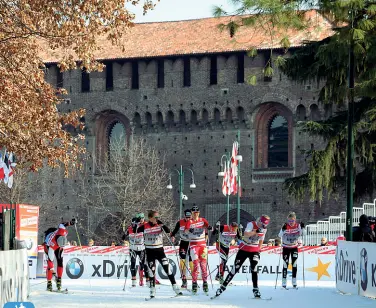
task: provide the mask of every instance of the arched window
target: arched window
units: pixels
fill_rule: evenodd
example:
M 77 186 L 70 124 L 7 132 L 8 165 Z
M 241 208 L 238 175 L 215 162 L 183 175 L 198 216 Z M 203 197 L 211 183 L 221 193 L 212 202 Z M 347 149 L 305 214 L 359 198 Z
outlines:
M 306 109 L 304 105 L 301 104 L 297 106 L 296 113 L 296 117 L 298 121 L 302 121 L 306 120 Z
M 226 120 L 228 123 L 232 123 L 232 112 L 231 108 L 228 107 L 226 110 Z
M 219 123 L 221 119 L 221 115 L 219 110 L 220 109 L 216 108 L 214 110 L 214 121 L 215 123 Z
M 191 110 L 190 123 L 193 125 L 197 125 L 198 120 L 197 119 L 197 114 L 196 110 Z
M 237 112 L 237 117 L 240 122 L 243 122 L 245 118 L 244 113 L 244 108 L 240 106 L 239 107 L 238 106 L 236 110 Z
M 152 127 L 152 116 L 150 112 L 146 112 L 145 115 L 145 119 L 148 127 Z
M 116 142 L 120 145 L 125 148 L 129 143 L 129 139 L 132 133 L 130 121 L 125 115 L 113 110 L 104 110 L 96 115 L 95 125 L 96 147 L 97 154 L 96 156 L 98 164 L 106 163 L 110 153 L 110 148 L 113 147 Z
M 141 117 L 139 113 L 137 111 L 134 115 L 133 122 L 134 127 L 136 128 L 140 128 L 141 126 Z
M 255 116 L 254 126 L 255 128 L 255 147 L 254 151 L 255 165 L 256 168 L 273 168 L 284 167 L 293 168 L 293 115 L 290 109 L 280 103 L 272 102 L 261 104 Z
M 174 126 L 174 114 L 170 109 L 167 113 L 166 123 L 168 127 L 170 127 Z
M 317 104 L 312 104 L 310 107 L 310 119 L 313 121 L 319 121 L 320 119 L 320 112 Z
M 202 120 L 204 124 L 208 123 L 209 121 L 209 114 L 207 110 L 205 109 L 203 109 L 202 112 Z
M 108 135 L 109 144 L 108 148 L 109 150 L 108 157 L 110 161 L 116 160 L 116 157 L 119 157 L 125 149 L 126 145 L 126 132 L 125 128 L 122 123 L 118 122 L 113 122 L 109 128 L 109 137 Z
M 179 113 L 179 122 L 181 125 L 185 125 L 186 123 L 186 116 L 184 110 L 180 110 Z
M 159 110 L 157 113 L 157 122 L 160 127 L 162 127 L 164 122 L 163 121 L 163 116 L 161 112 Z
M 268 168 L 279 167 L 288 167 L 288 123 L 286 119 L 282 116 L 276 115 L 272 120 L 269 125 L 268 134 L 269 138 L 268 147 Z

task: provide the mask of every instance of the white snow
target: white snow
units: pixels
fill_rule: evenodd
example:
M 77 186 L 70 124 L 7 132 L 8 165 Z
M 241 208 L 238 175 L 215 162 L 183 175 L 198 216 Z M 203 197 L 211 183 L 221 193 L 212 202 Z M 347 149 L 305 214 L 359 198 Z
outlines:
M 129 279 L 123 292 L 124 280 L 119 279 L 97 280 L 92 279 L 64 280 L 63 287 L 69 289 L 69 294 L 47 293 L 45 279 L 31 280 L 31 294 L 29 300 L 38 308 L 58 308 L 81 307 L 87 308 L 92 307 L 104 308 L 109 307 L 130 307 L 166 308 L 170 307 L 177 308 L 190 306 L 190 308 L 202 308 L 218 306 L 225 307 L 258 307 L 262 306 L 269 308 L 276 307 L 280 308 L 293 306 L 297 307 L 312 308 L 339 307 L 344 308 L 349 307 L 375 307 L 376 301 L 372 299 L 351 295 L 342 295 L 335 289 L 335 282 L 307 282 L 305 288 L 300 280 L 298 290 L 283 290 L 280 286 L 274 287 L 275 281 L 260 281 L 259 286 L 262 297 L 272 297 L 272 301 L 263 301 L 253 300 L 251 281 L 242 283 L 238 282 L 231 286 L 218 298 L 212 300 L 199 289 L 198 296 L 190 296 L 190 292 L 184 291 L 188 296 L 179 298 L 171 298 L 174 294 L 168 281 L 163 281 L 163 285 L 157 286 L 157 298 L 147 302 L 143 299 L 149 295 L 149 290 L 146 286 L 131 288 Z M 214 295 L 219 285 L 216 281 L 212 290 L 209 280 L 210 290 L 210 296 Z

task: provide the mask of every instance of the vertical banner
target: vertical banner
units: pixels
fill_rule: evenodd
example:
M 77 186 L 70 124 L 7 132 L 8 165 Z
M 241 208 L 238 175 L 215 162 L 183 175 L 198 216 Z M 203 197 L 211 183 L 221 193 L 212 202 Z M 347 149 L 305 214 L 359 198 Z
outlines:
M 376 298 L 376 243 L 371 243 L 359 242 L 358 245 L 359 246 L 358 251 L 360 260 L 359 265 L 359 286 L 360 284 L 359 290 L 359 294 L 363 296 L 369 297 Z
M 36 279 L 37 267 L 38 245 L 38 231 L 39 211 L 39 207 L 34 205 L 17 204 L 16 231 L 16 237 L 20 240 L 25 241 L 27 246 L 28 258 L 30 274 L 30 278 Z
M 336 254 L 336 286 L 339 291 L 343 293 L 358 294 L 358 281 L 359 263 L 358 244 L 357 242 L 339 241 L 338 244 Z

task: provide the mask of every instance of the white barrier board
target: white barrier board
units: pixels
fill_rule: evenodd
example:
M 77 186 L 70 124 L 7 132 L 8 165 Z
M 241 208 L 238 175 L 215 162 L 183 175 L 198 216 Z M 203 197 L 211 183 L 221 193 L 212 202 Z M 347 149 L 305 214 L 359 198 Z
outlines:
M 29 292 L 29 271 L 27 249 L 19 249 L 21 250 L 0 251 L 0 307 L 3 307 L 4 303 L 11 302 L 24 301 L 27 299 Z
M 129 278 L 130 263 L 129 252 L 128 247 L 111 247 L 97 246 L 80 248 L 71 246 L 64 249 L 64 274 L 63 278 L 76 279 L 82 278 L 99 279 L 111 279 L 124 278 L 127 274 Z M 303 278 L 303 254 L 304 256 L 305 279 L 308 281 L 334 281 L 335 277 L 335 246 L 316 247 L 312 246 L 300 247 L 298 262 L 298 280 Z M 280 259 L 282 249 L 279 247 L 263 247 L 260 260 L 257 269 L 260 280 L 274 280 L 278 271 L 281 277 L 283 263 Z M 173 247 L 165 247 L 166 254 L 170 261 L 174 274 L 180 278 L 180 274 L 178 266 L 179 262 Z M 219 261 L 219 256 L 214 246 L 209 248 L 209 252 L 208 257 L 210 270 L 214 278 Z M 234 278 L 235 281 L 245 281 L 251 278 L 248 259 L 243 265 L 239 273 Z M 38 258 L 38 277 L 45 277 L 46 263 L 44 259 L 44 266 L 39 266 L 43 260 L 44 254 L 41 249 Z M 227 271 L 232 269 L 234 263 L 237 247 L 230 250 L 230 257 L 227 263 Z M 166 279 L 168 278 L 159 264 L 156 272 L 158 279 Z M 291 263 L 288 269 L 288 279 L 292 274 Z
M 376 298 L 376 243 L 367 243 L 340 241 L 336 255 L 336 285 L 338 290 L 345 293 L 357 294 L 368 297 Z

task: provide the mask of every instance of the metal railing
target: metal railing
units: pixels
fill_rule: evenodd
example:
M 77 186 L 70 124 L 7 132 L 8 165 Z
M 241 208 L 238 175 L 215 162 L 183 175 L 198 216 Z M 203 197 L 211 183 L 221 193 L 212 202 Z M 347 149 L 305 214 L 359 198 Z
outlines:
M 329 216 L 328 219 L 321 220 L 314 224 L 309 224 L 307 225 L 303 235 L 304 245 L 320 245 L 322 237 L 326 237 L 328 241 L 335 241 L 339 236 L 343 236 L 345 234 L 346 226 L 346 212 L 342 212 L 337 216 Z M 357 226 L 359 223 L 359 217 L 363 214 L 370 216 L 376 216 L 376 198 L 373 203 L 363 203 L 362 207 L 353 207 L 353 226 Z

